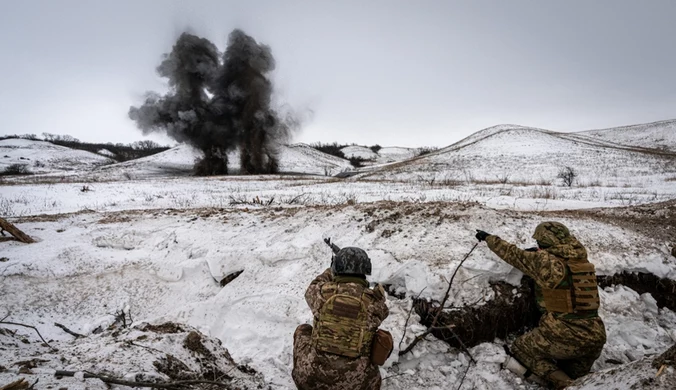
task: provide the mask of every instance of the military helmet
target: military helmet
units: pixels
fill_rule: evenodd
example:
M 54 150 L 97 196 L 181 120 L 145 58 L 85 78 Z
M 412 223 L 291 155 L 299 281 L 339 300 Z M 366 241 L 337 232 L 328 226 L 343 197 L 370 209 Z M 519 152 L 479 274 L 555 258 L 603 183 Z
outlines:
M 351 274 L 370 275 L 372 268 L 371 261 L 366 252 L 360 248 L 354 247 L 347 247 L 340 249 L 334 256 L 332 262 L 331 269 L 334 274 Z
M 546 248 L 564 243 L 571 236 L 567 227 L 559 222 L 541 222 L 536 228 L 533 237 L 537 242 L 540 248 Z

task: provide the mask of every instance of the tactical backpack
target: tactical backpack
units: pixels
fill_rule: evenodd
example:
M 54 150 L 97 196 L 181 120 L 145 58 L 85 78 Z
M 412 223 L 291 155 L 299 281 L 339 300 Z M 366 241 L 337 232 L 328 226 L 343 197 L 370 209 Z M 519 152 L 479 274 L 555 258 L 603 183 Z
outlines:
M 319 316 L 313 328 L 312 341 L 315 350 L 351 358 L 369 356 L 374 333 L 368 329 L 368 316 L 365 301 L 365 292 L 359 298 L 348 294 L 339 293 L 341 288 L 337 287 L 335 293 L 329 297 L 320 310 Z

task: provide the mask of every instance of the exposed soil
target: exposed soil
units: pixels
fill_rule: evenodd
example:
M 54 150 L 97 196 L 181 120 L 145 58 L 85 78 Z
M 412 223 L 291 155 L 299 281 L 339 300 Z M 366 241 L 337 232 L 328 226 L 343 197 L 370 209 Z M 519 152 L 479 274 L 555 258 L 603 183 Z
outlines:
M 231 282 L 239 276 L 243 271 L 244 270 L 240 270 L 232 273 L 228 275 L 220 281 L 220 285 L 223 287 L 225 286 Z
M 654 368 L 659 369 L 664 365 L 673 366 L 671 367 L 676 367 L 676 343 L 666 351 L 656 358 L 655 359 L 652 364 Z
M 469 306 L 451 311 L 446 311 L 441 314 L 437 322 L 438 329 L 433 330 L 432 334 L 439 339 L 443 340 L 453 347 L 460 348 L 461 344 L 454 334 L 468 347 L 473 346 L 499 338 L 505 339 L 509 334 L 522 334 L 536 326 L 541 315 L 535 302 L 533 291 L 533 280 L 524 276 L 518 288 L 504 282 L 491 283 L 491 286 L 495 293 L 496 297 L 482 306 L 474 307 Z M 421 317 L 421 323 L 429 328 L 438 309 L 437 304 L 433 304 L 423 299 L 415 299 L 413 304 L 417 314 Z
M 587 218 L 603 222 L 637 232 L 647 237 L 651 237 L 664 242 L 672 242 L 676 236 L 676 199 L 664 202 L 626 207 L 555 211 L 542 213 L 540 214 L 550 216 L 574 216 L 578 218 Z M 676 249 L 672 249 L 672 256 L 676 251 Z
M 195 360 L 200 366 L 197 370 L 190 369 L 187 364 L 181 361 L 170 354 L 164 356 L 153 362 L 154 367 L 160 372 L 168 376 L 174 380 L 196 380 L 231 381 L 233 377 L 224 372 L 219 366 L 218 360 L 212 351 L 204 345 L 202 335 L 195 331 L 190 331 L 184 340 L 183 347 L 192 352 Z M 234 365 L 234 363 L 227 351 L 223 351 L 225 357 Z M 206 385 L 202 388 L 213 388 L 215 387 Z
M 200 334 L 192 330 L 186 337 L 184 341 L 183 346 L 187 349 L 196 353 L 204 356 L 208 358 L 213 358 L 213 354 L 204 346 L 202 342 L 202 338 Z
M 652 274 L 646 273 L 636 273 L 624 272 L 610 276 L 598 276 L 597 280 L 600 287 L 616 285 L 623 285 L 630 288 L 640 294 L 646 293 L 650 293 L 655 300 L 660 308 L 666 307 L 673 311 L 676 311 L 676 281 L 664 278 L 660 278 Z
M 140 329 L 143 331 L 148 331 L 165 334 L 172 333 L 180 333 L 185 331 L 181 325 L 176 323 L 168 322 L 163 324 L 157 325 L 147 324 Z
M 196 379 L 195 373 L 184 363 L 170 354 L 164 356 L 153 362 L 153 366 L 157 369 L 157 371 L 166 375 L 173 380 L 187 380 Z

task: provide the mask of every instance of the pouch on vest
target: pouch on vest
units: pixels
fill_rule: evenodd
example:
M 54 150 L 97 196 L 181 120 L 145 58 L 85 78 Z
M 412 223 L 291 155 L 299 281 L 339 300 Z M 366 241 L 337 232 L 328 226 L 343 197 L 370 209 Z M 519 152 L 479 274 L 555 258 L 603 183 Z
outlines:
M 321 308 L 318 320 L 313 330 L 313 344 L 316 350 L 342 356 L 354 358 L 368 354 L 374 333 L 368 331 L 367 312 L 361 298 L 345 294 L 335 294 L 328 299 Z
M 565 313 L 573 313 L 573 305 L 570 290 L 566 289 L 550 289 L 542 288 L 543 300 L 546 310 L 550 312 Z
M 600 303 L 594 265 L 590 263 L 584 263 L 580 264 L 567 264 L 572 274 L 571 276 L 574 294 L 574 302 L 575 310 L 597 310 Z
M 382 329 L 378 329 L 374 336 L 371 352 L 371 362 L 377 365 L 382 366 L 389 357 L 393 349 L 393 339 L 391 333 Z

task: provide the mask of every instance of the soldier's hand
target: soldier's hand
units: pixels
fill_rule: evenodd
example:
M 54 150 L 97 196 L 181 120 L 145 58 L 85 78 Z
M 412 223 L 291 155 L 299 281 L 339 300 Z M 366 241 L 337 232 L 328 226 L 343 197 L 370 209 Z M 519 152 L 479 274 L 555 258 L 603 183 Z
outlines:
M 536 247 L 533 247 L 525 249 L 525 251 L 530 252 L 537 252 L 538 250 L 538 248 Z
M 386 297 L 386 294 L 384 288 L 381 284 L 377 284 L 375 285 L 373 290 L 377 297 L 378 296 L 380 298 Z
M 477 232 L 475 236 L 479 242 L 484 241 L 485 241 L 488 236 L 490 236 L 490 234 L 484 231 L 477 229 Z

